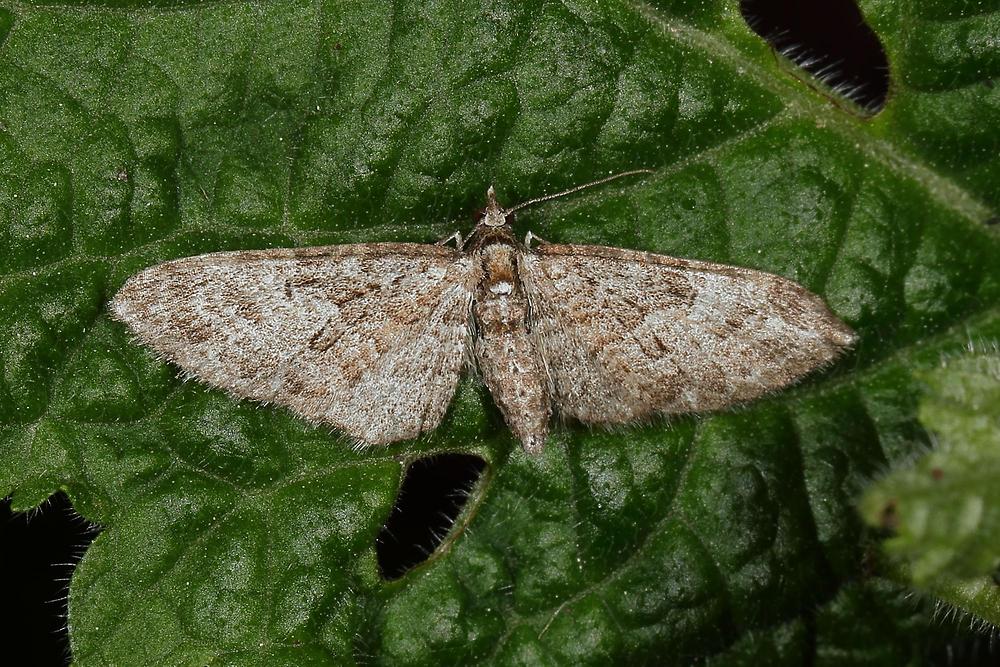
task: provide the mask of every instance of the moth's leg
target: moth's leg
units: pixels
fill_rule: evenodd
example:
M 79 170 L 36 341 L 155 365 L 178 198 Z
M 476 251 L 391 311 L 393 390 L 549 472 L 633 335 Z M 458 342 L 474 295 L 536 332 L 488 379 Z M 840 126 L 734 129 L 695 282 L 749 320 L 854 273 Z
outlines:
M 450 241 L 454 240 L 456 243 L 456 248 L 461 249 L 464 243 L 462 235 L 460 231 L 456 231 L 451 235 L 441 240 L 437 241 L 435 245 L 443 246 L 448 244 Z
M 524 243 L 526 248 L 530 249 L 532 241 L 536 240 L 542 244 L 548 244 L 549 242 L 537 235 L 532 233 L 530 230 L 526 234 Z

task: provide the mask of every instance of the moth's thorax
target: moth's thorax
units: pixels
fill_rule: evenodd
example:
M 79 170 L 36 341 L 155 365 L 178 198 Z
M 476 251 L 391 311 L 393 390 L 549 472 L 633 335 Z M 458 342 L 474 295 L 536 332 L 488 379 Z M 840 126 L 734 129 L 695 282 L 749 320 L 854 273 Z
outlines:
M 480 267 L 481 275 L 477 296 L 480 300 L 503 296 L 523 295 L 518 274 L 517 266 L 520 249 L 513 243 L 507 243 L 500 240 L 482 245 L 476 249 L 475 256 Z

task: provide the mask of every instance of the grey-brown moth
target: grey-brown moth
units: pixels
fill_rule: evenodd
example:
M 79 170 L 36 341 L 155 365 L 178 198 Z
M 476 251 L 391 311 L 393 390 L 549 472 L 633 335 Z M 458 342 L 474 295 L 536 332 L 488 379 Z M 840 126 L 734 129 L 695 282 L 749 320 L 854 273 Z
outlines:
M 653 415 L 710 411 L 749 401 L 793 382 L 836 358 L 856 337 L 817 296 L 789 279 L 755 270 L 612 247 L 540 243 L 529 233 L 523 244 L 513 236 L 510 212 L 498 204 L 492 187 L 487 191 L 487 206 L 467 241 L 455 234 L 456 248 L 441 244 L 369 243 L 292 249 L 222 252 L 183 258 L 152 266 L 131 277 L 111 301 L 110 310 L 146 345 L 188 373 L 235 396 L 283 405 L 310 421 L 332 425 L 363 444 L 378 445 L 415 437 L 439 426 L 465 368 L 477 371 L 514 434 L 530 454 L 542 451 L 553 413 L 588 424 L 621 424 Z

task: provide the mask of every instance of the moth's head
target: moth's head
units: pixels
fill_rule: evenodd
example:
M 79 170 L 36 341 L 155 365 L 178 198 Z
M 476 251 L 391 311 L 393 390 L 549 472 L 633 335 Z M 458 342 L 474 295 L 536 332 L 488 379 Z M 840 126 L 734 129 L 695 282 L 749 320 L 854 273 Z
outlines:
M 499 205 L 496 198 L 494 187 L 491 185 L 487 191 L 487 206 L 479 223 L 489 228 L 498 228 L 506 225 L 508 212 Z

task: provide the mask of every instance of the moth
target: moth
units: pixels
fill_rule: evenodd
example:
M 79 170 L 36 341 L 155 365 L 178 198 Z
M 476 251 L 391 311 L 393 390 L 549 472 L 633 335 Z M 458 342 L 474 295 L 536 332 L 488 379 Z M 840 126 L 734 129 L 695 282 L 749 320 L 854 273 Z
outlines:
M 789 279 L 750 269 L 612 247 L 547 243 L 528 233 L 523 243 L 514 236 L 510 221 L 515 210 L 622 176 L 618 175 L 504 209 L 490 186 L 485 209 L 467 240 L 458 233 L 438 244 L 376 243 L 213 253 L 166 261 L 131 276 L 110 303 L 110 311 L 147 346 L 188 373 L 235 396 L 284 406 L 311 422 L 333 425 L 364 447 L 413 438 L 440 425 L 465 368 L 475 369 L 509 426 L 529 454 L 542 451 L 553 414 L 591 424 L 623 424 L 654 415 L 712 411 L 743 403 L 788 385 L 833 360 L 854 342 L 855 336 L 817 296 Z

